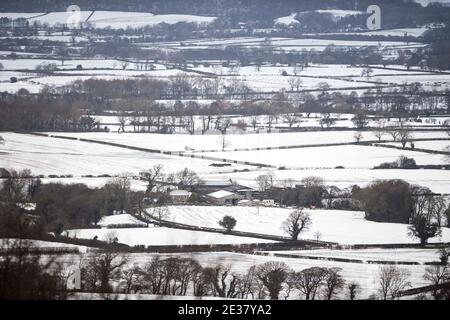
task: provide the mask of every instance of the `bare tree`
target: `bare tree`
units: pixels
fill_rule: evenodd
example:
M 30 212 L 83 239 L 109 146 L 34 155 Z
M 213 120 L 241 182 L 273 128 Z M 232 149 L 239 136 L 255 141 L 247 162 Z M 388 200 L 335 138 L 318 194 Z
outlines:
M 274 176 L 271 174 L 263 174 L 265 175 L 260 175 L 255 178 L 255 180 L 257 183 L 260 191 L 265 191 L 273 187 L 274 181 Z
M 125 132 L 125 126 L 128 120 L 128 117 L 126 113 L 125 112 L 121 112 L 118 114 L 118 118 L 119 126 L 118 132 L 123 131 L 121 132 Z
M 210 130 L 211 124 L 212 120 L 213 122 L 213 117 L 210 115 L 202 115 L 201 119 L 202 121 L 202 128 L 201 132 L 203 136 L 208 130 Z
M 221 150 L 224 151 L 225 151 L 225 149 L 229 146 L 229 142 L 228 142 L 226 134 L 221 134 L 219 138 L 219 141 L 221 146 Z
M 421 245 L 425 245 L 428 239 L 440 235 L 442 224 L 442 219 L 447 208 L 445 199 L 441 196 L 434 195 L 428 188 L 418 187 L 412 189 L 414 196 L 413 208 L 410 220 L 410 225 L 408 228 L 408 232 L 411 237 L 419 238 Z
M 405 148 L 406 144 L 413 138 L 412 133 L 410 126 L 405 125 L 402 121 L 400 125 L 401 126 L 397 129 L 398 131 L 398 136 L 399 140 L 401 143 L 403 148 Z
M 301 184 L 305 186 L 305 188 L 323 187 L 325 183 L 324 179 L 322 177 L 312 176 L 307 176 L 309 177 L 305 177 L 301 180 Z
M 327 274 L 327 269 L 320 267 L 313 267 L 302 270 L 296 274 L 296 287 L 300 292 L 304 294 L 306 300 L 314 300 L 320 288 L 323 284 L 325 278 Z
M 191 116 L 187 116 L 185 122 L 185 127 L 189 134 L 194 135 L 195 133 L 195 120 L 194 115 L 189 115 Z
M 305 230 L 309 229 L 312 223 L 310 216 L 307 212 L 305 212 L 303 208 L 299 208 L 290 213 L 287 219 L 283 222 L 282 226 L 282 230 L 290 236 L 292 240 L 297 240 L 300 233 Z
M 254 131 L 256 131 L 256 128 L 258 124 L 258 120 L 256 116 L 255 116 L 251 118 L 253 119 L 252 120 L 251 123 Z
M 340 273 L 341 269 L 339 268 L 330 268 L 326 270 L 326 274 L 324 276 L 324 295 L 327 300 L 331 300 L 337 293 L 343 289 L 345 284 L 345 280 L 343 278 Z
M 356 142 L 356 143 L 360 143 L 360 142 L 363 137 L 362 133 L 358 131 L 359 132 L 355 132 L 354 137 L 354 138 Z
M 360 291 L 360 286 L 359 284 L 355 282 L 350 282 L 347 287 L 348 293 L 347 293 L 349 300 L 355 300 Z
M 224 118 L 220 116 L 216 117 L 215 125 L 215 129 L 219 131 L 222 135 L 224 135 L 228 132 L 227 131 L 231 125 L 231 120 L 229 119 Z
M 295 184 L 295 180 L 291 178 L 285 178 L 287 179 L 282 179 L 278 180 L 279 185 L 280 185 L 284 188 L 292 188 Z
M 288 82 L 290 90 L 291 91 L 296 92 L 300 91 L 301 87 L 303 82 L 301 78 L 296 76 L 295 76 L 288 78 L 287 82 Z
M 246 273 L 239 276 L 236 286 L 236 289 L 238 293 L 238 298 L 243 299 L 250 299 L 248 298 L 257 299 L 262 299 L 265 297 L 260 294 L 261 292 L 258 286 L 259 279 L 257 277 L 256 270 L 256 266 L 253 266 L 248 269 Z
M 448 263 L 448 258 L 449 254 L 447 250 L 444 248 L 440 250 L 440 263 L 434 265 L 426 268 L 425 274 L 424 274 L 423 278 L 429 282 L 434 288 L 432 292 L 435 300 L 439 300 L 444 298 L 444 294 L 443 290 L 439 289 L 442 284 L 450 281 L 450 269 Z
M 410 275 L 409 271 L 405 269 L 401 269 L 394 265 L 388 265 L 380 268 L 379 275 L 379 286 L 378 291 L 380 295 L 383 300 L 400 298 L 399 297 L 400 292 L 404 290 L 411 285 L 408 279 Z
M 137 291 L 139 287 L 140 277 L 142 273 L 142 270 L 139 265 L 135 263 L 132 267 L 125 269 L 121 270 L 121 274 L 120 278 L 124 281 L 124 293 L 129 294 Z
M 399 132 L 397 127 L 392 125 L 390 125 L 386 127 L 386 133 L 387 133 L 391 136 L 395 143 L 397 140 L 399 136 Z
M 381 142 L 382 138 L 386 132 L 386 125 L 384 120 L 382 119 L 380 119 L 376 121 L 376 125 L 373 132 L 374 136 L 378 139 L 379 142 Z
M 150 216 L 158 221 L 167 220 L 170 216 L 170 210 L 165 206 L 156 206 L 151 208 L 146 212 L 148 212 Z
M 112 292 L 111 281 L 118 278 L 120 274 L 121 267 L 127 263 L 127 258 L 123 255 L 108 250 L 104 252 L 91 254 L 86 260 L 86 264 L 83 265 L 81 269 L 82 279 L 85 279 L 85 284 L 92 287 L 84 289 L 93 290 L 102 293 L 108 293 Z
M 296 123 L 299 122 L 300 118 L 299 116 L 293 113 L 288 113 L 283 116 L 284 119 L 288 124 L 290 128 Z
M 355 114 L 354 118 L 352 118 L 352 121 L 357 129 L 361 130 L 367 127 L 369 121 L 366 114 L 362 109 Z
M 191 170 L 187 168 L 186 168 L 174 174 L 175 182 L 182 188 L 189 187 L 193 186 L 202 182 L 202 181 L 199 177 L 196 172 Z
M 289 268 L 284 262 L 270 261 L 258 266 L 256 272 L 258 278 L 262 283 L 269 293 L 270 299 L 274 300 L 278 300 L 279 294 L 283 287 L 284 282 L 288 276 L 289 272 Z
M 215 267 L 208 267 L 204 269 L 204 273 L 206 280 L 211 286 L 213 290 L 213 295 L 221 297 L 234 298 L 238 295 L 237 288 L 236 288 L 238 281 L 238 275 L 232 272 L 231 271 L 231 265 L 223 266 L 224 265 L 219 265 Z
M 152 192 L 152 190 L 156 187 L 158 182 L 162 181 L 164 178 L 163 166 L 159 164 L 155 165 L 150 169 L 140 172 L 141 181 L 142 180 L 144 180 L 147 184 L 147 192 Z

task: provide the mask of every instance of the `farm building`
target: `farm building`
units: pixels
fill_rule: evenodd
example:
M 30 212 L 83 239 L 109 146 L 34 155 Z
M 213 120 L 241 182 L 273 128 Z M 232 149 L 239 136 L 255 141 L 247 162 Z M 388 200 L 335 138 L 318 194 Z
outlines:
M 209 199 L 213 202 L 220 205 L 227 205 L 227 204 L 231 205 L 235 205 L 239 202 L 238 201 L 243 199 L 243 196 L 224 190 L 220 190 L 209 194 L 207 194 L 208 199 Z
M 169 194 L 173 203 L 176 204 L 186 204 L 191 194 L 189 191 L 183 190 L 172 190 Z

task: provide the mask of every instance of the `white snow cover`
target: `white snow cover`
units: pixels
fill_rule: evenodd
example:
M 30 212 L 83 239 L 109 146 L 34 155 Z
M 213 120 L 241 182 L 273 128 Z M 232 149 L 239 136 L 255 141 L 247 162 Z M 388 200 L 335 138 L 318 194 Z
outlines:
M 336 146 L 273 150 L 249 151 L 204 153 L 207 155 L 234 160 L 256 162 L 279 167 L 298 168 L 334 168 L 341 165 L 345 168 L 371 168 L 385 162 L 391 162 L 395 161 L 402 155 L 416 159 L 416 164 L 443 164 L 444 162 L 441 155 L 431 154 L 413 151 L 393 149 L 378 147 L 352 145 Z
M 337 20 L 348 16 L 361 14 L 364 13 L 360 11 L 348 10 L 343 10 L 330 9 L 326 10 L 317 10 L 314 12 L 326 14 L 331 14 L 333 18 Z M 274 20 L 274 24 L 290 25 L 302 23 L 294 17 L 299 14 L 299 12 L 295 12 L 293 13 L 292 13 L 288 16 L 281 17 Z
M 88 21 L 95 27 L 100 28 L 110 28 L 114 29 L 127 28 L 135 28 L 162 23 L 172 24 L 180 22 L 197 23 L 209 23 L 215 20 L 216 17 L 176 14 L 170 14 L 156 15 L 151 13 L 139 12 L 102 11 L 95 11 Z M 28 19 L 31 25 L 36 22 L 52 26 L 73 23 L 71 12 L 51 12 L 44 15 L 40 13 L 0 13 L 0 17 L 5 17 L 17 19 L 22 17 Z M 85 23 L 93 11 L 80 11 L 80 21 Z
M 99 225 L 103 227 L 107 227 L 107 226 L 124 224 L 131 225 L 142 226 L 146 227 L 146 223 L 144 223 L 132 216 L 128 214 L 117 214 L 119 215 L 106 216 L 102 217 L 98 224 Z
M 156 164 L 163 164 L 166 172 L 174 172 L 179 171 L 187 167 L 199 174 L 216 172 L 223 169 L 209 166 L 213 161 L 204 160 L 137 151 L 116 147 L 79 141 L 12 133 L 1 133 L 6 142 L 2 147 L 2 154 L 0 158 L 0 167 L 19 170 L 30 169 L 34 175 L 42 175 L 61 174 L 78 176 L 87 175 L 98 175 L 107 174 L 112 175 L 124 173 L 138 174 L 142 170 L 147 169 Z M 231 171 L 245 166 L 234 165 L 225 169 Z
M 58 135 L 71 137 L 84 138 L 117 143 L 140 147 L 157 149 L 175 151 L 185 151 L 185 146 L 197 150 L 222 150 L 222 143 L 221 136 L 217 134 L 196 135 L 182 134 L 175 134 L 171 135 L 163 134 L 131 133 L 119 134 L 115 132 L 104 133 L 102 132 L 94 133 L 58 133 Z M 267 147 L 305 145 L 328 143 L 355 142 L 354 137 L 355 131 L 336 131 L 331 133 L 323 131 L 316 131 L 314 132 L 265 133 L 255 134 L 227 134 L 226 138 L 227 144 L 226 150 L 232 150 L 238 148 L 250 148 Z M 444 132 L 423 131 L 414 133 L 414 138 L 448 138 L 448 135 Z M 376 140 L 372 132 L 364 132 L 361 141 L 370 140 Z
M 194 245 L 217 244 L 263 243 L 272 242 L 272 241 L 260 239 L 241 237 L 216 233 L 167 228 L 165 227 L 150 227 L 148 228 L 131 228 L 109 229 L 80 229 L 67 231 L 70 237 L 87 239 L 91 239 L 97 236 L 100 240 L 105 239 L 108 234 L 112 232 L 117 236 L 119 242 L 132 246 L 139 245 L 149 246 L 154 245 Z
M 10 247 L 11 245 L 18 244 L 22 241 L 22 245 L 26 246 L 30 246 L 30 248 L 56 249 L 78 249 L 80 253 L 85 253 L 90 248 L 85 246 L 70 244 L 57 242 L 37 240 L 21 239 L 0 239 L 0 249 Z
M 208 194 L 209 197 L 217 198 L 218 199 L 233 195 L 234 195 L 234 193 L 224 190 L 221 190 Z
M 330 14 L 334 17 L 337 18 L 341 18 L 349 16 L 362 14 L 365 12 L 353 10 L 347 10 L 331 9 L 327 9 L 325 10 L 316 10 L 316 12 L 321 13 Z
M 296 13 L 292 13 L 292 14 L 288 16 L 280 17 L 274 20 L 275 25 L 276 24 L 289 25 L 297 24 L 301 23 L 294 17 L 298 14 Z
M 407 225 L 395 223 L 381 223 L 369 221 L 364 218 L 364 212 L 337 210 L 306 210 L 312 218 L 312 227 L 306 232 L 301 234 L 299 238 L 314 239 L 315 231 L 319 231 L 322 235 L 320 240 L 349 244 L 413 243 L 418 241 L 407 236 Z M 257 207 L 225 206 L 171 206 L 169 219 L 181 223 L 206 227 L 219 227 L 218 221 L 226 215 L 234 217 L 237 221 L 235 230 L 266 234 L 287 236 L 281 228 L 282 223 L 294 209 Z M 450 228 L 443 228 L 442 239 L 434 238 L 429 242 L 443 241 L 450 242 Z
M 425 7 L 431 3 L 439 3 L 444 5 L 448 5 L 450 4 L 450 0 L 413 0 L 416 2 L 420 4 Z
M 330 258 L 341 258 L 361 260 L 365 262 L 370 261 L 380 261 L 413 262 L 422 264 L 439 261 L 439 253 L 437 249 L 422 249 L 418 248 L 396 249 L 373 248 L 369 249 L 352 249 L 338 250 L 328 249 L 306 250 L 274 251 L 272 253 L 276 253 L 303 256 Z

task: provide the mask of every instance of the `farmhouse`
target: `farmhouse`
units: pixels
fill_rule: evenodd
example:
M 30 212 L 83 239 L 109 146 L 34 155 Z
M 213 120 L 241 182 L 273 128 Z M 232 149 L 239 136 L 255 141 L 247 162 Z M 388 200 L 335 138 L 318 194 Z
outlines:
M 206 195 L 208 199 L 215 203 L 215 204 L 224 205 L 235 205 L 239 202 L 238 201 L 243 199 L 244 198 L 240 195 L 224 190 L 220 190 Z
M 172 190 L 169 194 L 173 203 L 176 204 L 186 204 L 191 194 L 189 191 L 183 190 Z

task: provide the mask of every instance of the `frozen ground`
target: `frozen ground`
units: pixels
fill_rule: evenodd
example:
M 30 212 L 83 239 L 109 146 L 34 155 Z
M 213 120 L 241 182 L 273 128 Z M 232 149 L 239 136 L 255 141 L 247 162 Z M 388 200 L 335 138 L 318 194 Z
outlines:
M 400 70 L 390 70 L 374 68 L 371 77 L 361 77 L 362 68 L 343 65 L 313 65 L 303 70 L 299 68 L 284 66 L 262 66 L 258 69 L 254 66 L 248 66 L 236 68 L 224 67 L 217 65 L 206 66 L 202 65 L 197 66 L 193 65 L 189 67 L 194 71 L 207 72 L 223 76 L 224 84 L 229 84 L 235 81 L 241 81 L 254 90 L 261 92 L 274 92 L 282 89 L 293 90 L 288 82 L 293 75 L 302 79 L 301 90 L 317 90 L 322 83 L 326 83 L 330 86 L 330 90 L 356 90 L 360 92 L 365 88 L 369 89 L 379 85 L 391 85 L 395 86 L 407 83 L 421 82 L 427 88 L 446 88 L 450 79 L 449 74 L 438 74 L 431 72 L 423 72 L 416 70 L 403 70 L 403 66 L 389 66 Z M 44 78 L 35 73 L 29 76 L 35 79 L 30 79 L 13 84 L 6 83 L 2 91 L 15 92 L 22 87 L 36 93 L 43 86 L 35 88 L 36 84 L 42 85 L 47 84 L 60 87 L 79 79 L 83 80 L 96 77 L 100 79 L 131 78 L 143 76 L 167 81 L 169 77 L 178 73 L 184 73 L 191 76 L 205 77 L 204 75 L 193 72 L 187 72 L 176 69 L 166 69 L 164 65 L 154 64 L 157 70 L 139 70 L 139 63 L 128 63 L 123 70 L 124 62 L 112 59 L 72 60 L 66 60 L 63 65 L 60 60 L 30 59 L 0 59 L 6 71 L 0 71 L 0 79 L 10 80 L 4 72 L 16 70 L 27 70 L 34 71 L 38 65 L 45 63 L 55 63 L 60 71 Z M 84 70 L 72 70 L 81 64 Z M 287 72 L 289 76 L 282 76 L 283 71 Z M 294 41 L 281 39 L 277 41 Z
M 106 227 L 116 225 L 125 225 L 123 224 L 129 225 L 142 226 L 146 227 L 147 224 L 142 222 L 131 215 L 127 214 L 119 214 L 117 215 L 109 216 L 105 216 L 101 218 L 101 219 L 98 223 L 98 225 L 102 227 Z
M 95 11 L 93 15 L 89 17 L 93 11 L 79 11 L 79 20 L 83 23 L 87 21 L 93 26 L 97 28 L 126 29 L 127 27 L 136 28 L 162 23 L 173 24 L 180 22 L 196 23 L 200 24 L 204 23 L 206 24 L 215 20 L 215 17 L 175 14 L 168 14 L 156 15 L 151 13 L 139 12 L 102 11 Z M 38 13 L 0 13 L 0 17 L 5 17 L 17 19 L 22 17 L 27 19 L 30 24 L 36 23 L 46 24 L 53 26 L 66 24 L 71 25 L 76 21 L 72 12 L 51 12 L 46 14 Z
M 36 175 L 64 174 L 78 176 L 92 174 L 92 175 L 130 173 L 135 174 L 156 164 L 163 164 L 166 172 L 174 172 L 179 171 L 187 167 L 199 174 L 217 172 L 225 169 L 218 170 L 208 165 L 214 161 L 200 160 L 183 157 L 164 155 L 156 153 L 150 153 L 103 145 L 77 141 L 12 133 L 1 133 L 6 142 L 1 148 L 0 167 L 16 169 L 16 170 L 29 169 Z M 243 166 L 233 165 L 224 171 L 243 168 Z
M 417 241 L 408 237 L 407 232 L 407 225 L 394 223 L 378 223 L 364 219 L 364 212 L 336 210 L 306 210 L 311 214 L 312 223 L 311 229 L 302 234 L 299 238 L 314 239 L 314 235 L 318 230 L 321 234 L 321 240 L 346 244 L 410 243 Z M 248 207 L 181 206 L 174 206 L 169 208 L 171 213 L 169 220 L 181 223 L 206 227 L 219 228 L 218 221 L 226 215 L 233 216 L 237 221 L 235 230 L 266 234 L 288 236 L 281 230 L 281 225 L 293 209 L 276 208 Z M 430 241 L 450 241 L 450 228 L 443 228 L 442 239 L 435 238 Z
M 272 253 L 295 255 L 302 256 L 328 258 L 338 258 L 362 260 L 362 261 L 367 263 L 367 260 L 372 261 L 380 261 L 413 262 L 421 264 L 439 261 L 439 253 L 437 249 L 419 249 L 415 248 L 403 249 L 390 249 L 375 248 L 371 249 L 355 249 L 337 250 L 327 249 L 288 251 L 273 251 Z
M 182 134 L 175 134 L 171 135 L 167 134 L 130 133 L 120 134 L 116 132 L 96 132 L 92 133 L 57 133 L 58 135 L 72 137 L 91 139 L 153 149 L 173 151 L 185 151 L 186 146 L 195 150 L 222 150 L 222 142 L 221 135 L 215 134 L 196 135 Z M 256 134 L 228 134 L 226 137 L 226 150 L 231 150 L 245 148 L 296 146 L 318 144 L 336 143 L 355 142 L 354 135 L 356 131 L 337 131 L 333 132 L 321 131 L 313 132 L 264 133 Z M 448 138 L 446 132 L 421 131 L 423 132 L 414 132 L 414 138 Z M 364 132 L 361 141 L 376 140 L 375 136 L 370 132 Z
M 440 3 L 446 5 L 448 5 L 450 2 L 450 0 L 413 0 L 418 3 L 419 3 L 423 6 L 426 6 L 431 3 Z
M 450 139 L 447 141 L 417 141 L 413 142 L 416 149 L 417 148 L 431 150 L 440 151 L 444 151 L 445 148 L 450 146 Z M 393 142 L 389 143 L 385 143 L 388 145 L 392 145 L 398 147 L 402 147 L 401 143 L 396 143 Z M 407 147 L 410 147 L 410 144 L 407 144 Z M 443 161 L 444 163 L 444 158 Z
M 85 246 L 76 245 L 64 243 L 36 240 L 30 240 L 8 239 L 0 239 L 0 249 L 9 247 L 17 241 L 24 241 L 25 245 L 31 248 L 41 248 L 49 250 L 54 249 L 56 250 L 61 249 L 78 249 L 80 253 L 86 253 L 89 248 Z
M 112 233 L 117 237 L 119 242 L 132 246 L 140 245 L 149 246 L 178 245 L 198 245 L 221 244 L 263 243 L 274 242 L 267 240 L 227 235 L 215 233 L 176 229 L 161 227 L 149 227 L 147 228 L 131 228 L 109 229 L 81 229 L 64 231 L 64 235 L 67 231 L 70 237 L 86 239 L 93 239 L 96 235 L 99 240 L 105 239 Z
M 442 156 L 413 151 L 393 149 L 378 147 L 351 145 L 345 146 L 337 146 L 321 147 L 274 150 L 224 152 L 204 153 L 208 155 L 232 160 L 257 162 L 279 167 L 296 168 L 334 168 L 341 165 L 345 168 L 372 168 L 382 163 L 396 161 L 402 155 L 415 159 L 417 164 L 443 164 Z

